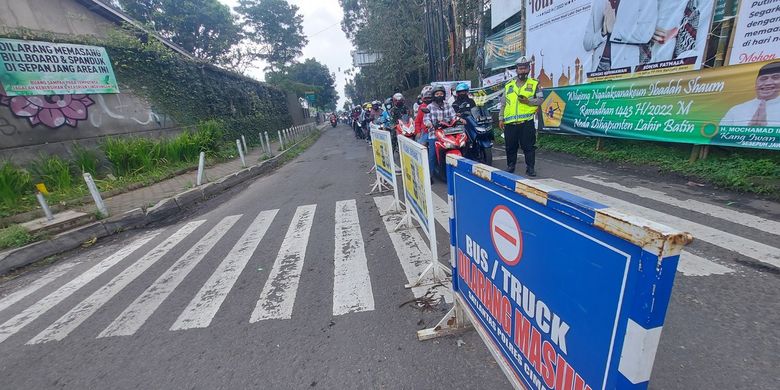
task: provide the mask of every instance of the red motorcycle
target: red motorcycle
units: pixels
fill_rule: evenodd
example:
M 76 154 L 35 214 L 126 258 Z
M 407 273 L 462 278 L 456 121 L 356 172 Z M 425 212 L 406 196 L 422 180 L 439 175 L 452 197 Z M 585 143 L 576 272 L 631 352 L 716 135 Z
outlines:
M 403 136 L 407 138 L 413 139 L 415 136 L 415 131 L 414 120 L 406 115 L 404 115 L 403 118 L 399 119 L 395 127 L 395 132 L 396 130 L 397 135 Z
M 446 182 L 446 155 L 451 154 L 461 156 L 466 146 L 467 138 L 464 125 L 461 124 L 459 118 L 455 118 L 449 122 L 440 122 L 435 125 L 434 136 L 435 134 L 435 149 L 437 161 L 436 168 L 441 179 Z

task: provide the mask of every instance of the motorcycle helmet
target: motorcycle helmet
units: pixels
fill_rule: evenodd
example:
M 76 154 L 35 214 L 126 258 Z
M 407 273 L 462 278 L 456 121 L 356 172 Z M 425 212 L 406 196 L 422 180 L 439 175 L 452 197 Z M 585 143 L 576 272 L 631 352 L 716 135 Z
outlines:
M 378 100 L 373 100 L 371 104 L 373 109 L 377 109 L 381 108 L 381 102 Z
M 460 97 L 464 97 L 468 95 L 469 88 L 467 84 L 465 83 L 459 83 L 456 87 L 455 92 L 456 90 L 456 96 Z
M 404 98 L 402 94 L 401 93 L 397 93 L 393 95 L 393 102 L 395 106 L 402 106 L 404 103 Z
M 430 89 L 423 92 L 422 97 L 422 101 L 427 104 L 428 102 L 429 104 L 432 99 L 433 95 L 431 90 Z
M 444 100 L 446 96 L 446 90 L 444 86 L 442 85 L 437 85 L 433 88 L 432 92 L 433 96 L 433 100 L 437 101 L 438 103 L 442 103 Z M 437 95 L 440 91 L 442 95 Z
M 387 98 L 384 103 L 385 107 L 385 108 L 389 110 L 392 106 L 392 100 L 391 98 Z

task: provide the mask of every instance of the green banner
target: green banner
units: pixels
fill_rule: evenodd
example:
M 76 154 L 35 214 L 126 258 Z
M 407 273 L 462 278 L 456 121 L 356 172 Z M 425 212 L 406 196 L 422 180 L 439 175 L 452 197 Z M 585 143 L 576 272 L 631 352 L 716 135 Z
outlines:
M 106 93 L 120 93 L 107 51 L 102 47 L 0 38 L 0 84 L 8 96 L 29 95 L 60 95 Z
M 698 71 L 604 82 L 548 89 L 544 91 L 545 99 L 541 107 L 545 129 L 583 135 L 708 145 L 719 145 L 780 150 L 780 61 L 775 61 L 731 66 Z
M 514 66 L 514 62 L 521 54 L 524 50 L 523 30 L 520 23 L 508 27 L 501 31 L 493 35 L 486 38 L 484 46 L 485 58 L 485 69 L 497 69 Z

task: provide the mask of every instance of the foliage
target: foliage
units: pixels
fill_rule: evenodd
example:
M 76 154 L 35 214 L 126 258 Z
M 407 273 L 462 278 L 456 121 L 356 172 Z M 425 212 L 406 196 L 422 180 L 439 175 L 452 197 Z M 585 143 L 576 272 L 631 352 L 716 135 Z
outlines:
M 90 173 L 93 177 L 97 175 L 100 164 L 100 159 L 96 151 L 87 149 L 79 144 L 75 144 L 71 152 L 73 164 L 79 173 Z
M 30 164 L 30 168 L 34 181 L 44 183 L 49 189 L 56 190 L 65 190 L 70 189 L 73 185 L 73 171 L 69 162 L 55 155 L 46 155 L 40 154 L 37 159 Z
M 123 176 L 152 171 L 161 165 L 174 164 L 183 162 L 187 163 L 197 161 L 200 152 L 215 153 L 219 145 L 219 141 L 222 131 L 220 126 L 212 122 L 201 125 L 196 132 L 185 131 L 175 137 L 168 139 L 156 139 L 134 137 L 126 138 L 118 138 L 108 137 L 101 145 L 107 159 L 111 164 L 115 175 Z
M 120 7 L 134 18 L 149 25 L 164 37 L 170 40 L 200 59 L 211 61 L 219 61 L 229 54 L 232 47 L 242 39 L 241 30 L 229 8 L 217 0 L 119 0 Z
M 26 229 L 19 225 L 12 225 L 8 227 L 0 229 L 0 250 L 8 248 L 21 247 L 35 240 L 34 238 Z
M 236 10 L 244 19 L 242 25 L 244 32 L 249 42 L 253 43 L 258 57 L 268 62 L 271 69 L 279 70 L 289 64 L 302 53 L 302 49 L 308 42 L 304 35 L 302 26 L 303 18 L 298 12 L 298 7 L 290 4 L 285 0 L 240 0 L 239 5 Z
M 399 2 L 356 0 L 340 0 L 345 16 L 342 22 L 342 29 L 353 42 L 359 51 L 382 54 L 382 58 L 375 64 L 362 67 L 350 82 L 345 93 L 354 102 L 360 102 L 387 97 L 395 93 L 419 86 L 428 81 L 426 73 L 427 61 L 425 38 L 425 17 L 424 8 L 416 2 Z
M 30 174 L 25 170 L 16 167 L 6 160 L 0 163 L 0 204 L 7 207 L 14 207 L 19 201 L 20 195 L 32 192 L 32 183 Z
M 310 58 L 301 63 L 295 63 L 278 71 L 274 71 L 266 73 L 266 79 L 268 83 L 287 89 L 292 89 L 301 97 L 308 91 L 314 91 L 316 96 L 316 102 L 315 106 L 322 107 L 331 110 L 335 110 L 336 104 L 338 99 L 338 95 L 335 89 L 335 76 L 331 74 L 327 66 L 319 62 L 313 58 Z
M 672 172 L 694 179 L 711 183 L 728 189 L 769 195 L 774 198 L 780 198 L 780 155 L 767 151 L 712 147 L 708 158 L 689 163 L 690 145 L 657 143 L 653 142 L 610 139 L 605 140 L 602 150 L 596 151 L 596 138 L 574 136 L 545 134 L 540 137 L 539 146 L 544 149 L 572 154 L 599 161 L 610 161 L 656 167 L 662 172 Z

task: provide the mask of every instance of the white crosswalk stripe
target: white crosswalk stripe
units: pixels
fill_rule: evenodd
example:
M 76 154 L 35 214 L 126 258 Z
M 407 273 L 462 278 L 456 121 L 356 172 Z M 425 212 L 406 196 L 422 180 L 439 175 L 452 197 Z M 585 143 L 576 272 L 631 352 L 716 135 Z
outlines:
M 405 274 L 409 283 L 416 281 L 419 276 L 425 269 L 428 265 L 432 256 L 430 249 L 420 234 L 416 229 L 407 229 L 396 231 L 394 229 L 402 219 L 402 214 L 389 214 L 390 208 L 394 200 L 393 196 L 382 196 L 373 198 L 383 220 L 385 226 Z M 435 296 L 444 296 L 446 302 L 451 303 L 453 298 L 452 297 L 450 286 L 435 286 L 432 291 Z M 425 296 L 431 290 L 429 286 L 421 286 L 412 288 L 413 295 L 418 298 Z
M 27 344 L 35 344 L 48 342 L 54 340 L 61 340 L 93 314 L 120 291 L 139 276 L 197 228 L 206 220 L 198 220 L 186 224 L 173 234 L 141 258 L 124 270 L 105 285 L 99 289 L 28 342 Z
M 537 181 L 587 198 L 600 203 L 615 207 L 629 213 L 666 225 L 689 232 L 697 239 L 728 250 L 747 256 L 756 260 L 780 268 L 780 249 L 739 236 L 691 221 L 644 207 L 571 184 L 551 179 L 542 179 Z
M 262 211 L 231 250 L 226 257 L 174 323 L 170 329 L 176 330 L 207 327 L 217 312 L 269 228 L 279 210 Z
M 156 237 L 159 232 L 152 232 L 143 236 L 122 248 L 75 278 L 26 309 L 19 314 L 10 319 L 0 326 L 0 342 L 5 341 L 9 337 L 67 298 L 76 291 L 105 272 L 113 266 Z
M 333 315 L 374 310 L 374 300 L 363 238 L 359 221 L 356 201 L 352 200 L 336 202 L 335 224 L 334 277 L 333 308 Z
M 0 301 L 0 311 L 2 311 L 37 291 L 51 282 L 70 271 L 77 263 L 75 262 L 71 262 L 54 267 L 52 270 L 35 280 L 27 286 L 4 297 Z
M 262 320 L 271 319 L 291 319 L 293 307 L 297 292 L 314 217 L 316 205 L 307 205 L 298 207 L 284 239 L 277 257 L 260 297 L 250 319 L 252 323 Z
M 692 199 L 686 199 L 682 200 L 668 195 L 660 191 L 642 187 L 629 187 L 616 183 L 607 181 L 603 178 L 591 175 L 586 175 L 574 177 L 577 179 L 626 192 L 648 199 L 654 200 L 659 202 L 686 209 L 746 226 L 772 234 L 776 235 L 780 235 L 780 222 L 759 217 L 751 214 L 745 213 Z
M 98 337 L 104 337 L 134 334 L 157 309 L 160 305 L 173 291 L 227 232 L 241 217 L 241 215 L 232 215 L 224 218 L 203 237 L 196 245 L 191 248 L 151 285 L 102 332 Z

